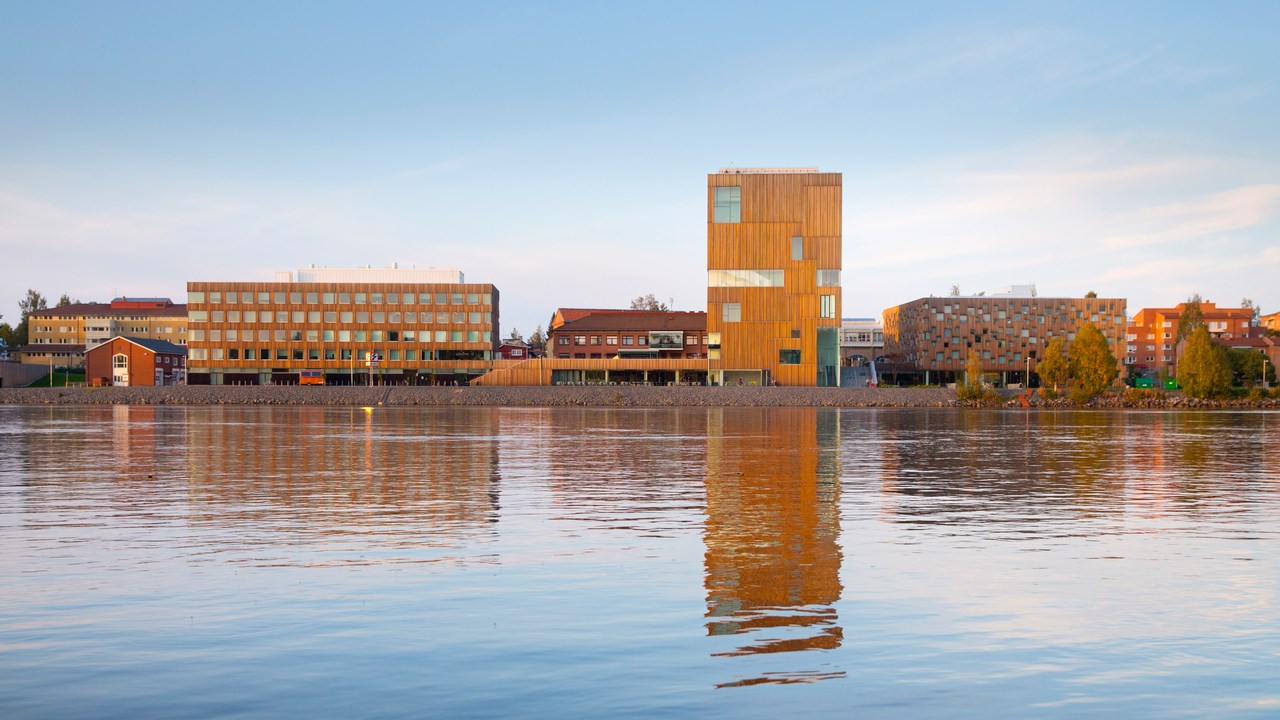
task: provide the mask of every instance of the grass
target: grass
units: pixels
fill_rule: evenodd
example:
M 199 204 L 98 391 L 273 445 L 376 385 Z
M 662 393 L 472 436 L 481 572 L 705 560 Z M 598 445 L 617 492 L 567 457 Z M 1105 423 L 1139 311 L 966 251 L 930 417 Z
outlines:
M 52 381 L 50 375 L 46 375 L 40 379 L 28 386 L 33 388 L 64 387 L 70 384 L 83 384 L 85 381 L 85 373 L 55 371 L 52 376 Z

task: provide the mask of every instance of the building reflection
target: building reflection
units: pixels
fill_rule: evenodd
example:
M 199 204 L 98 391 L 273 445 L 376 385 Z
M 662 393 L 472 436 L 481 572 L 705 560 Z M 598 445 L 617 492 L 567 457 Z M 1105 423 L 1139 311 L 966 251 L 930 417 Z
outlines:
M 840 571 L 842 558 L 839 542 L 839 411 L 810 408 L 775 408 L 766 410 L 738 409 L 711 411 L 708 430 L 705 540 L 706 625 L 709 636 L 739 636 L 733 649 L 714 653 L 717 657 L 836 649 L 843 639 L 835 604 L 841 597 Z M 731 683 L 804 682 L 831 676 L 824 673 L 782 673 Z
M 442 422 L 430 412 L 407 412 L 390 409 L 303 407 L 279 408 L 213 407 L 186 425 L 189 492 L 193 520 L 250 529 L 254 533 L 283 534 L 326 541 L 376 541 L 377 553 L 393 548 L 452 547 L 465 538 L 494 533 L 499 511 L 498 420 L 495 412 L 464 413 Z

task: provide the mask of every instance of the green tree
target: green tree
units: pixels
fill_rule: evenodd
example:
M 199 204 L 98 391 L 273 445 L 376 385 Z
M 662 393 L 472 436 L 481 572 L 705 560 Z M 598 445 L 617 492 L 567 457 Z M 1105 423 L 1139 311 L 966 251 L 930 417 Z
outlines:
M 1198 293 L 1190 296 L 1183 305 L 1178 322 L 1175 344 L 1187 338 L 1198 328 L 1204 326 L 1203 312 L 1201 307 L 1202 297 Z
M 1264 371 L 1270 371 L 1270 364 L 1266 362 L 1264 354 L 1258 350 L 1229 348 L 1226 352 L 1233 376 L 1232 385 L 1253 387 L 1263 380 Z
M 32 312 L 47 309 L 47 301 L 43 295 L 34 289 L 28 289 L 25 297 L 19 303 L 21 319 L 18 325 L 14 330 L 14 341 L 13 345 L 20 346 L 28 344 L 29 340 L 29 328 L 28 317 Z
M 1184 352 L 1177 365 L 1177 374 L 1179 383 L 1187 394 L 1197 397 L 1208 397 L 1220 394 L 1228 390 L 1231 384 L 1232 376 L 1231 366 L 1225 348 L 1212 342 L 1207 328 L 1202 325 L 1191 332 Z
M 1050 341 L 1045 350 L 1044 357 L 1037 366 L 1036 370 L 1043 380 L 1052 385 L 1054 392 L 1058 391 L 1061 385 L 1066 383 L 1071 373 L 1071 369 L 1066 351 L 1066 344 L 1063 338 L 1055 337 Z
M 79 304 L 79 299 L 72 299 L 67 293 L 63 293 L 59 299 L 55 307 L 66 307 L 75 304 Z
M 540 324 L 530 335 L 527 342 L 530 347 L 543 348 L 546 342 L 546 337 L 542 327 Z
M 1118 375 L 1117 361 L 1106 338 L 1098 328 L 1091 323 L 1086 323 L 1078 331 L 1075 339 L 1071 346 L 1069 362 L 1072 377 L 1079 383 L 1082 390 L 1089 395 L 1096 395 L 1104 391 Z

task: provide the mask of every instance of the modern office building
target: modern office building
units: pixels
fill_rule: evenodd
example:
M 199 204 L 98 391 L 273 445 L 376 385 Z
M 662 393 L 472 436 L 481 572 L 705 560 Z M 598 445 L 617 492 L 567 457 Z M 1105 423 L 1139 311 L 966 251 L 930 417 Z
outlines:
M 41 364 L 48 362 L 52 354 L 57 365 L 84 366 L 84 351 L 119 336 L 161 340 L 180 346 L 186 344 L 187 310 L 186 305 L 173 303 L 169 298 L 118 297 L 107 303 L 79 303 L 34 311 L 28 317 L 29 345 L 22 348 L 22 362 Z
M 458 270 L 391 268 L 332 269 L 311 267 L 294 272 L 279 271 L 274 282 L 188 282 L 188 383 L 193 384 L 231 384 L 298 383 L 302 371 L 319 371 L 327 384 L 371 383 L 460 384 L 489 371 L 499 342 L 499 295 L 492 284 L 466 283 Z
M 1153 375 L 1163 372 L 1176 377 L 1178 350 L 1177 327 L 1187 303 L 1181 303 L 1171 308 L 1142 308 L 1129 320 L 1122 362 L 1133 372 Z M 1252 308 L 1218 308 L 1214 302 L 1202 301 L 1200 307 L 1203 320 L 1213 339 L 1221 341 L 1262 335 L 1261 327 L 1252 324 Z
M 830 387 L 838 383 L 841 300 L 841 174 L 820 172 L 815 168 L 729 168 L 708 176 L 707 210 L 708 328 L 709 364 L 712 384 L 770 384 Z
M 978 296 L 954 296 L 922 298 L 884 311 L 885 352 L 895 376 L 926 383 L 950 383 L 961 379 L 965 371 L 970 351 L 978 352 L 985 373 L 999 373 L 1001 383 L 1026 383 L 1048 343 L 1057 336 L 1071 342 L 1084 324 L 1092 323 L 1104 334 L 1115 357 L 1121 358 L 1127 320 L 1125 298 L 1051 298 L 1035 296 L 1032 286 L 1015 286 L 1006 291 Z

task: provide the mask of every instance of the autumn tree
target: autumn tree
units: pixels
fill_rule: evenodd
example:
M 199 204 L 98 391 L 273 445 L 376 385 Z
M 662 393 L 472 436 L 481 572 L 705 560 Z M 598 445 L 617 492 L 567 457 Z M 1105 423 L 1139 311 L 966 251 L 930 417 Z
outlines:
M 1259 350 L 1240 348 L 1230 348 L 1226 351 L 1233 378 L 1233 385 L 1254 386 L 1260 383 L 1263 379 L 1264 372 L 1270 370 L 1271 366 L 1265 362 L 1265 355 Z
M 965 383 L 957 389 L 957 397 L 961 400 L 977 400 L 982 399 L 985 393 L 982 383 L 983 370 L 981 357 L 976 350 L 970 350 L 965 369 Z
M 1185 351 L 1177 364 L 1177 374 L 1179 383 L 1187 394 L 1202 398 L 1220 394 L 1228 390 L 1231 384 L 1232 374 L 1231 364 L 1223 347 L 1212 342 L 1207 328 L 1202 324 L 1189 334 Z
M 1183 305 L 1178 321 L 1175 344 L 1187 338 L 1198 328 L 1204 326 L 1203 312 L 1201 306 L 1202 299 L 1200 295 L 1197 293 L 1190 296 Z
M 1079 330 L 1070 348 L 1069 364 L 1072 377 L 1088 395 L 1097 395 L 1106 389 L 1118 375 L 1117 362 L 1106 338 L 1098 328 L 1091 323 L 1086 323 Z
M 1066 383 L 1072 371 L 1067 357 L 1065 340 L 1061 337 L 1054 337 L 1047 345 L 1043 358 L 1036 367 L 1036 371 L 1044 381 L 1052 385 L 1054 392 L 1058 391 L 1061 385 Z
M 673 299 L 665 303 L 658 300 L 652 292 L 647 295 L 639 296 L 632 300 L 629 309 L 659 312 L 667 312 L 672 310 Z
M 1086 292 L 1084 297 L 1089 299 L 1093 299 L 1098 297 L 1097 293 L 1098 292 L 1091 290 Z

